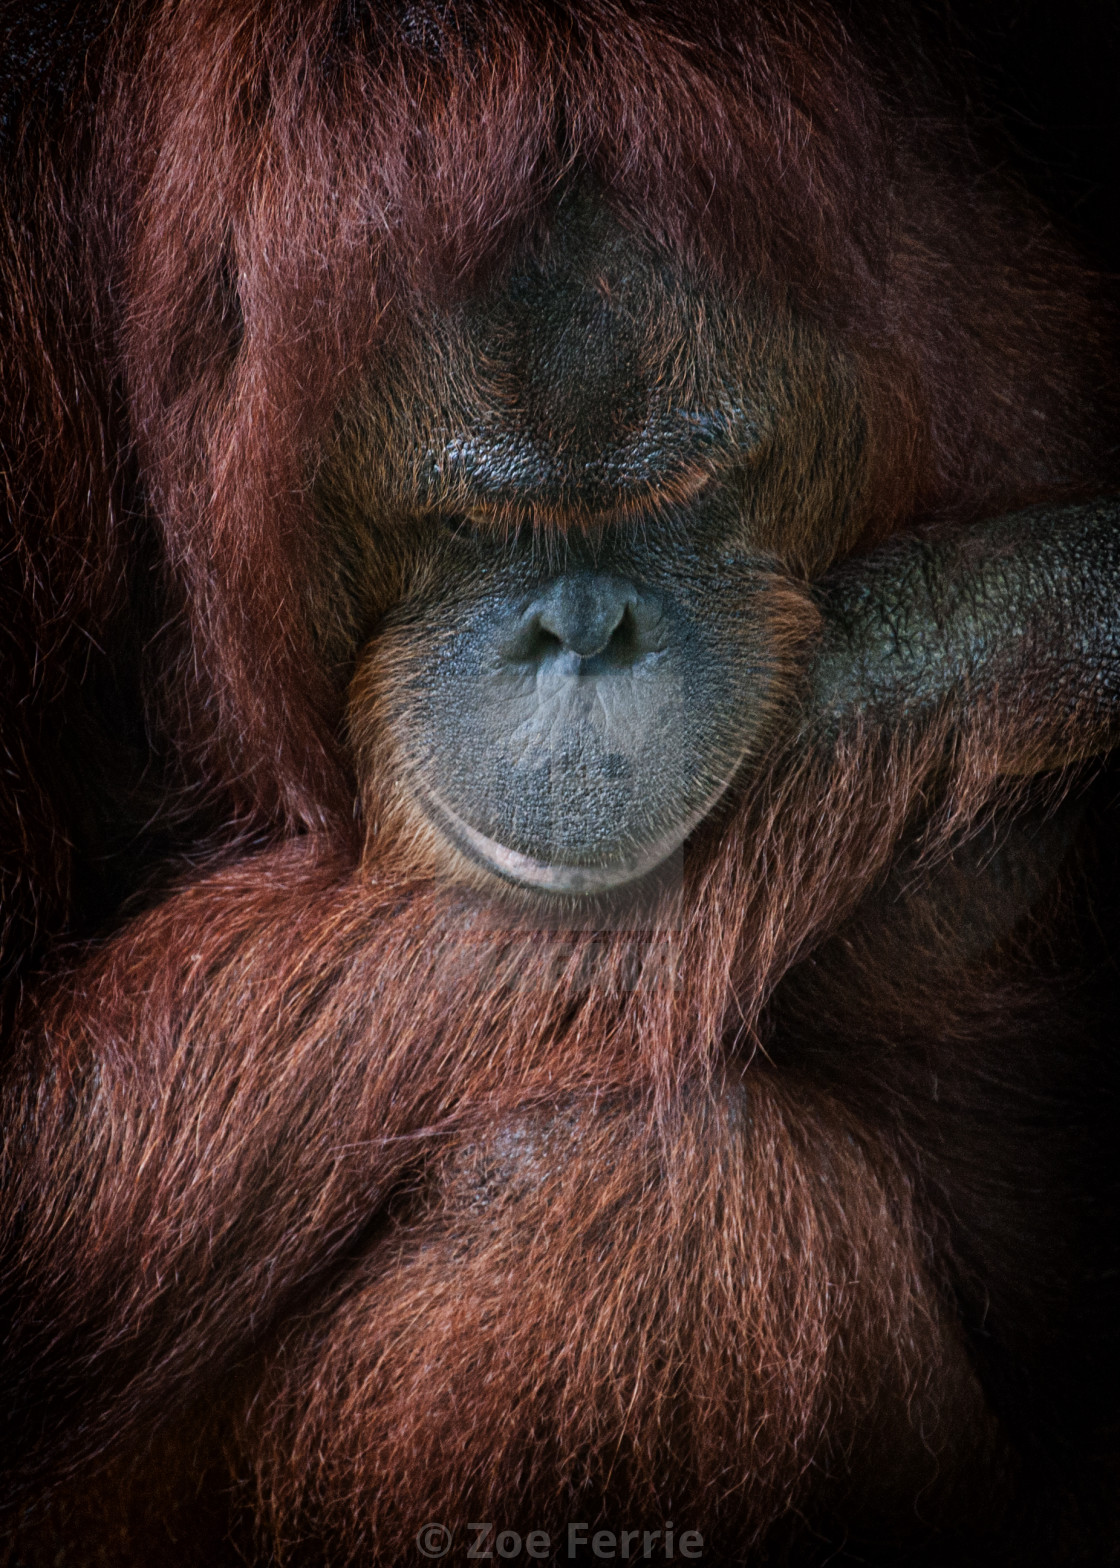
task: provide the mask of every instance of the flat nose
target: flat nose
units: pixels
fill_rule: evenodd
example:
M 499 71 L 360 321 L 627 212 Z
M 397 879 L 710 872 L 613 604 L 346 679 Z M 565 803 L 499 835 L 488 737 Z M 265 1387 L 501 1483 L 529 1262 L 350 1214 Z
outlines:
M 602 573 L 579 573 L 558 578 L 525 612 L 524 623 L 527 630 L 545 634 L 543 640 L 554 639 L 561 649 L 585 658 L 593 657 L 606 649 L 638 602 L 637 590 L 624 579 Z

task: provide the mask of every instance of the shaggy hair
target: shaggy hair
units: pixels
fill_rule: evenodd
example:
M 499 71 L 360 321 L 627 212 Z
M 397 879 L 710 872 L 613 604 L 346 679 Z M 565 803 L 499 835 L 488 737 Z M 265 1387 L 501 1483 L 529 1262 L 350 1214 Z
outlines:
M 463 298 L 542 227 L 551 194 L 584 170 L 623 221 L 736 297 L 751 290 L 813 323 L 855 367 L 867 430 L 858 548 L 914 523 L 964 522 L 1112 483 L 1109 327 L 1091 279 L 1018 194 L 983 173 L 918 54 L 884 36 L 865 48 L 825 5 L 687 0 L 384 4 L 161 0 L 72 21 L 13 23 L 8 56 L 41 90 L 7 115 L 0 262 L 9 311 L 0 404 L 9 536 L 0 563 L 7 655 L 0 818 L 7 1029 L 2 1095 L 5 1496 L 26 1561 L 96 1537 L 105 1561 L 219 1562 L 227 1534 L 263 1561 L 406 1562 L 424 1521 L 484 1519 L 561 1536 L 569 1518 L 701 1528 L 725 1556 L 816 1552 L 815 1540 L 911 1538 L 914 1505 L 947 1529 L 1091 1536 L 1102 1436 L 1088 1416 L 1075 1452 L 1048 1442 L 1010 1364 L 1053 1352 L 1055 1389 L 1080 1376 L 1074 1278 L 1097 1225 L 1080 1131 L 1102 1118 L 1058 979 L 1070 894 L 1059 888 L 1014 936 L 976 949 L 962 846 L 1037 796 L 1006 779 L 1056 736 L 1072 747 L 1096 717 L 1023 683 L 962 703 L 919 736 L 884 738 L 867 725 L 823 746 L 783 745 L 695 836 L 679 895 L 629 930 L 535 929 L 414 868 L 404 841 L 364 835 L 343 719 L 347 684 L 319 656 L 307 606 L 322 543 L 311 487 L 337 413 L 424 300 Z M 883 890 L 892 874 L 926 900 L 904 933 Z M 973 1337 L 1000 1339 L 1010 1360 L 979 1375 Z M 379 792 L 376 744 L 364 747 L 363 810 Z

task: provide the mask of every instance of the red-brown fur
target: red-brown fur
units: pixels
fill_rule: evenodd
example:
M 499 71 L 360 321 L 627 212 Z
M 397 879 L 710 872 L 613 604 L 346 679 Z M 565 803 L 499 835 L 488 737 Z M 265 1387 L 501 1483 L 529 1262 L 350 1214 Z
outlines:
M 30 125 L 16 153 L 3 268 L 16 306 L 2 419 L 11 461 L 13 684 L 3 816 L 12 845 L 5 958 L 21 987 L 3 1089 L 12 1508 L 28 1507 L 22 1541 L 78 1540 L 95 1519 L 109 1560 L 145 1562 L 166 1515 L 189 1562 L 194 1477 L 251 1514 L 262 1559 L 406 1562 L 428 1518 L 562 1532 L 565 1519 L 702 1529 L 731 1558 L 814 1531 L 907 1537 L 911 1494 L 955 1531 L 998 1522 L 1022 1461 L 975 1377 L 954 1310 L 957 1211 L 1000 1207 L 1008 1167 L 943 1132 L 929 1095 L 1017 1126 L 1029 1096 L 1066 1093 L 1031 977 L 1037 948 L 973 958 L 941 933 L 904 974 L 845 922 L 924 820 L 916 879 L 934 870 L 994 798 L 1013 809 L 1003 766 L 1060 721 L 1014 690 L 912 743 L 857 735 L 826 762 L 784 752 L 691 846 L 682 903 L 637 932 L 532 932 L 477 913 L 472 895 L 417 877 L 392 841 L 361 855 L 339 688 L 316 662 L 303 591 L 317 570 L 308 474 L 336 410 L 416 297 L 465 293 L 534 228 L 557 180 L 584 163 L 621 214 L 728 288 L 758 284 L 822 324 L 858 364 L 871 430 L 865 543 L 915 519 L 970 520 L 1108 479 L 1100 421 L 1107 359 L 1093 285 L 1019 198 L 976 174 L 967 149 L 913 82 L 914 114 L 887 92 L 882 68 L 822 6 L 580 3 L 459 7 L 462 31 L 378 12 L 341 27 L 334 7 L 220 2 L 150 6 L 94 43 L 95 110 L 79 80 L 55 151 Z M 177 880 L 136 873 L 148 912 L 106 911 L 92 947 L 63 945 L 95 923 L 71 885 L 84 757 L 59 759 L 45 714 L 80 715 L 87 646 L 126 644 L 133 594 L 150 601 L 139 683 Z M 1009 1249 L 1037 1222 L 1039 1328 L 1061 1319 L 1067 1206 L 1060 1151 L 1033 1150 L 1053 1217 L 1003 1207 Z M 826 945 L 812 1007 L 781 983 L 838 929 L 853 951 L 858 1003 L 830 983 Z M 153 1433 L 174 1476 L 143 1515 Z

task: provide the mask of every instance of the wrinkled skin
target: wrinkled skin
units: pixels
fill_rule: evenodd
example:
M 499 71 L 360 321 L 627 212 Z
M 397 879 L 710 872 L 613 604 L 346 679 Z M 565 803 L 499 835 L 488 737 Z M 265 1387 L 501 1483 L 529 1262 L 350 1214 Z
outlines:
M 284 359 L 369 306 L 360 262 L 329 314 L 319 250 L 283 296 L 287 220 L 337 189 L 245 155 L 246 185 L 221 196 L 207 273 L 175 298 L 194 330 L 159 356 L 158 284 L 190 250 L 201 189 L 194 115 L 211 102 L 246 137 L 284 104 L 223 88 L 189 59 L 197 18 L 168 11 L 191 141 L 141 169 L 149 222 L 105 287 L 125 298 L 122 449 L 137 539 L 115 658 L 135 652 L 137 690 L 61 684 L 121 773 L 63 822 L 104 889 L 98 922 L 53 927 L 24 966 L 0 1091 L 3 1521 L 18 1564 L 412 1564 L 424 1525 L 444 1522 L 463 1561 L 472 1519 L 560 1546 L 578 1521 L 586 1562 L 595 1530 L 702 1536 L 709 1563 L 1097 1564 L 1115 1539 L 1116 1285 L 1110 751 L 1117 726 L 1120 508 L 1083 455 L 1067 474 L 1030 436 L 981 492 L 1018 498 L 990 516 L 947 484 L 940 520 L 911 521 L 898 497 L 933 439 L 889 425 L 917 383 L 780 282 L 729 278 L 574 161 L 464 282 L 436 288 L 410 252 L 381 327 L 316 381 Z M 421 86 L 449 59 L 492 122 L 496 103 L 408 6 L 398 28 Z M 256 176 L 275 209 L 248 237 L 223 204 L 252 206 Z M 132 128 L 159 153 L 157 95 Z M 246 27 L 210 68 L 256 48 Z M 326 158 L 342 161 L 339 126 L 325 120 Z M 303 554 L 266 556 L 306 525 Z M 271 805 L 244 805 L 264 775 Z
M 422 316 L 396 375 L 422 395 L 402 411 L 378 392 L 380 379 L 340 423 L 335 447 L 318 475 L 318 504 L 341 536 L 348 593 L 323 625 L 374 626 L 355 673 L 349 720 L 365 777 L 376 778 L 378 749 L 388 745 L 400 777 L 399 806 L 433 859 L 466 875 L 560 896 L 607 893 L 656 871 L 794 720 L 814 744 L 862 718 L 886 730 L 920 729 L 951 704 L 972 704 L 1029 676 L 1055 730 L 1077 710 L 1076 740 L 1035 740 L 1031 756 L 1006 761 L 1011 772 L 1040 772 L 1107 745 L 1118 690 L 1113 606 L 1120 583 L 1114 508 L 1056 510 L 870 556 L 831 579 L 827 567 L 850 546 L 861 485 L 860 401 L 853 373 L 806 330 L 765 316 L 760 304 L 733 309 L 625 235 L 587 195 L 563 203 L 546 247 L 452 317 Z M 833 482 L 819 499 L 805 475 L 821 463 Z M 828 533 L 806 513 L 815 503 L 829 508 Z M 368 820 L 385 820 L 373 797 Z

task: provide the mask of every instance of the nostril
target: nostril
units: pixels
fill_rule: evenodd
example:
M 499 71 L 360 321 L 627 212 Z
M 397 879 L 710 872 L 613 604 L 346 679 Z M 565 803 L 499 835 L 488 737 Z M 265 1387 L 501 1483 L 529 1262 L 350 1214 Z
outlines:
M 573 652 L 583 657 L 591 657 L 604 651 L 614 639 L 626 614 L 624 606 L 615 620 L 605 615 L 584 618 L 576 622 L 559 622 L 546 614 L 540 616 L 538 622 L 543 637 L 565 650 Z
M 601 574 L 582 574 L 558 579 L 530 608 L 527 615 L 535 621 L 540 633 L 562 649 L 587 659 L 601 653 L 614 643 L 624 640 L 628 614 L 637 597 L 636 590 L 623 580 Z
M 602 674 L 605 666 L 626 667 L 663 648 L 663 609 L 658 596 L 640 591 L 627 579 L 591 572 L 568 575 L 554 580 L 527 604 L 524 600 L 502 625 L 498 646 L 499 658 L 521 666 L 551 662 L 557 655 L 569 673 Z
M 606 646 L 607 651 L 620 651 L 626 646 L 633 642 L 634 621 L 632 608 L 630 604 L 625 604 L 618 620 L 609 637 Z
M 538 655 L 543 655 L 563 649 L 565 645 L 562 637 L 543 624 L 539 619 L 535 619 L 530 625 L 531 651 Z

